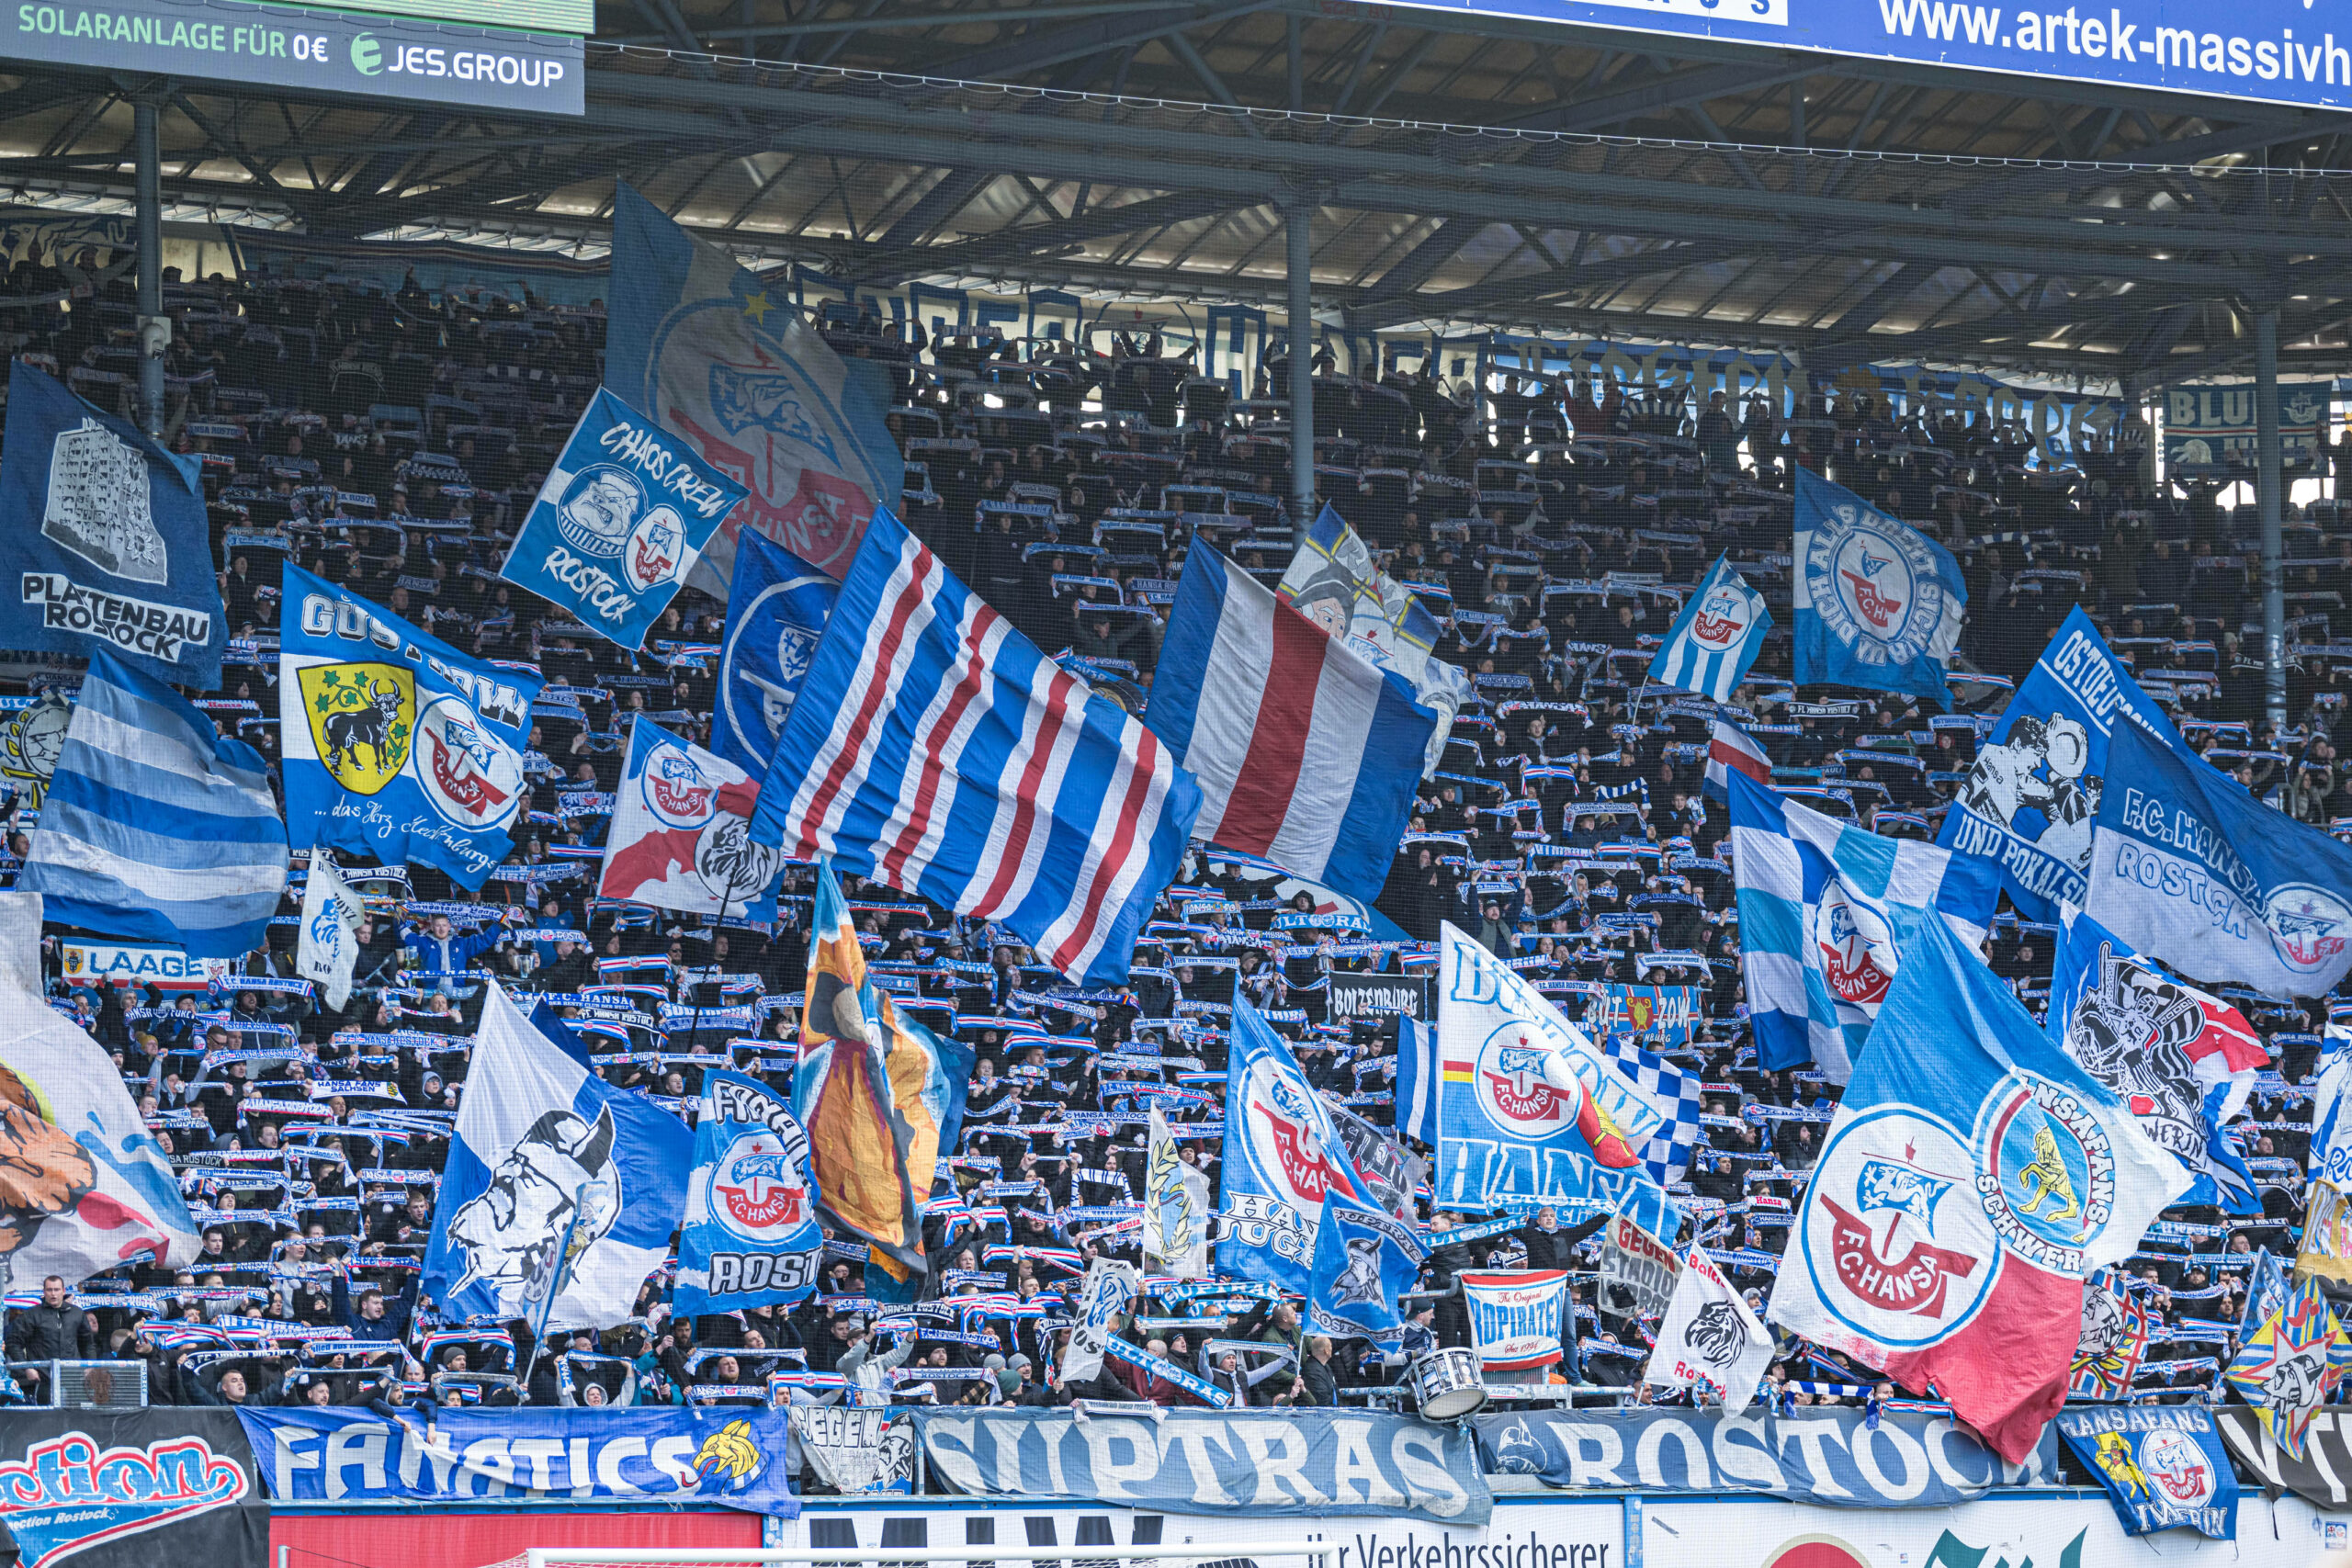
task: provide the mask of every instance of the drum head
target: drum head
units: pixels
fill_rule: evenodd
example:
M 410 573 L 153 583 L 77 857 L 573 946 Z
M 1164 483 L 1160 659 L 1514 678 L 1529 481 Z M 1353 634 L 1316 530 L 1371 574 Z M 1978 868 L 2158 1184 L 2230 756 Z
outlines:
M 1424 1400 L 1420 1406 L 1422 1416 L 1432 1421 L 1453 1421 L 1465 1417 L 1482 1407 L 1488 1397 L 1483 1384 L 1449 1388 Z

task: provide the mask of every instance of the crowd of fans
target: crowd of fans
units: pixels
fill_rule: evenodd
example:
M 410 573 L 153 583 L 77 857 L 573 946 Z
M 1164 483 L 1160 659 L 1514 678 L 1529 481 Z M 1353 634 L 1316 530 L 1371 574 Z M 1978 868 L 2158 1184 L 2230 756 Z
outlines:
M 203 460 L 234 643 L 211 713 L 274 757 L 278 563 L 289 559 L 389 606 L 472 654 L 533 663 L 550 682 L 532 718 L 534 795 L 512 859 L 471 895 L 425 867 L 344 868 L 369 898 L 356 994 L 337 1013 L 292 978 L 298 886 L 263 950 L 207 994 L 89 987 L 63 971 L 66 932 L 48 939 L 52 990 L 111 1054 L 178 1169 L 204 1241 L 187 1268 L 131 1267 L 9 1313 L 9 1357 L 143 1359 L 156 1402 L 740 1403 L 785 1399 L 1193 1403 L 1195 1392 L 1119 1361 L 1071 1387 L 1054 1376 L 1063 1290 L 1098 1253 L 1134 1258 L 1148 1109 L 1184 1129 L 1221 1120 L 1229 1007 L 1247 997 L 1290 1039 L 1311 1083 L 1370 1123 L 1394 1125 L 1396 1018 L 1349 1014 L 1329 976 L 1365 970 L 1426 976 L 1441 921 L 1465 929 L 1595 1031 L 1624 1032 L 1705 1080 L 1705 1124 L 1682 1201 L 1695 1233 L 1759 1303 L 1837 1094 L 1816 1073 L 1759 1071 L 1745 1023 L 1725 810 L 1699 789 L 1713 705 L 1642 681 L 1685 592 L 1725 549 L 1780 620 L 1734 714 L 1805 803 L 1897 836 L 1931 838 L 2013 684 L 2078 603 L 2207 757 L 2298 818 L 2345 826 L 2352 784 L 2334 748 L 2348 656 L 2328 639 L 2352 546 L 2327 502 L 2290 519 L 2290 728 L 2263 723 L 2251 512 L 2223 510 L 2213 479 L 2152 486 L 2130 441 L 2054 460 L 2014 430 L 1960 414 L 1898 414 L 1868 392 L 1807 391 L 1790 408 L 1568 376 L 1446 382 L 1425 369 L 1351 379 L 1318 356 L 1314 414 L 1317 488 L 1446 626 L 1437 655 L 1467 670 L 1475 690 L 1419 800 L 1374 918 L 1261 865 L 1200 849 L 1162 899 L 1125 992 L 1072 992 L 1006 931 L 952 919 L 877 884 L 850 886 L 869 959 L 910 1015 L 978 1051 L 961 1143 L 942 1167 L 925 1233 L 938 1298 L 910 1312 L 866 1297 L 859 1247 L 830 1243 L 820 1292 L 804 1304 L 684 1321 L 657 1272 L 630 1325 L 535 1347 L 522 1325 L 444 1323 L 417 1274 L 484 984 L 557 999 L 593 1046 L 603 1076 L 690 1117 L 704 1070 L 731 1065 L 788 1088 L 807 953 L 811 870 L 787 869 L 775 930 L 599 903 L 592 891 L 631 714 L 706 739 L 725 605 L 688 592 L 634 655 L 496 577 L 512 529 L 599 377 L 602 314 L 345 284 L 172 280 L 171 439 Z M 841 354 L 881 362 L 897 387 L 909 524 L 1030 637 L 1140 701 L 1184 551 L 1210 544 L 1272 581 L 1294 551 L 1283 365 L 1261 366 L 1249 399 L 1152 337 L 1097 352 L 963 333 L 929 341 L 870 312 L 825 323 Z M 1970 605 L 1956 714 L 1889 694 L 1793 689 L 1786 636 L 1792 472 L 1820 471 L 1940 538 L 1965 567 Z M 2291 1256 L 2301 1213 L 2309 1078 L 2326 1010 L 2225 989 L 2267 1037 L 2274 1061 L 2240 1126 L 2265 1213 L 2171 1210 L 2131 1268 L 2164 1325 L 2140 1387 L 2155 1398 L 2203 1398 L 2233 1348 L 2254 1247 Z M 1645 1325 L 1600 1292 L 1592 1228 L 1547 1211 L 1498 1231 L 1487 1215 L 1428 1212 L 1430 1248 L 1404 1357 L 1469 1340 L 1456 1275 L 1473 1268 L 1566 1267 L 1577 1276 L 1561 1382 L 1637 1393 Z M 1352 1401 L 1403 1376 L 1400 1359 L 1308 1335 L 1287 1303 L 1141 1299 L 1126 1336 L 1249 1404 Z M 111 407 L 134 381 L 126 279 L 82 259 L 88 289 L 0 318 L 15 349 Z M 1881 1398 L 1852 1365 L 1792 1341 L 1772 1374 L 1783 1401 Z M 2002 915 L 1988 956 L 2030 1007 L 2047 998 L 2052 931 Z M 1640 1030 L 1608 1000 L 1611 984 L 1689 987 L 1674 1028 Z M 53 295 L 73 268 L 30 258 L 0 293 Z M 1220 1140 L 1195 1132 L 1182 1145 L 1214 1178 Z M 638 1021 L 577 1015 L 589 993 Z M 39 779 L 17 773 L 17 809 L 38 808 Z M 59 700 L 36 671 L 25 714 Z

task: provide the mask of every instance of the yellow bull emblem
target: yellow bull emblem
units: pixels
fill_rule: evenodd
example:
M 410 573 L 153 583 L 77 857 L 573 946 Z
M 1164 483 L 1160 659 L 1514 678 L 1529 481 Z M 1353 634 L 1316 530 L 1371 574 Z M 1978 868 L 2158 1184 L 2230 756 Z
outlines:
M 413 672 L 401 666 L 370 662 L 314 666 L 299 671 L 303 707 L 317 757 L 338 784 L 354 794 L 373 795 L 401 775 L 408 764 L 415 727 L 416 706 Z

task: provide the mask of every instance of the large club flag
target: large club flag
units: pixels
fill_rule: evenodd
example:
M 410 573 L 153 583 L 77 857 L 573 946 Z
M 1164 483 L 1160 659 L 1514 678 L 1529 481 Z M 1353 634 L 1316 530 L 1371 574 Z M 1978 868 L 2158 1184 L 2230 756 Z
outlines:
M 2164 972 L 2071 905 L 2063 905 L 2045 1026 L 2051 1041 L 2129 1105 L 2150 1140 L 2181 1164 L 2194 1179 L 2184 1201 L 2196 1205 L 2219 1205 L 2238 1215 L 2259 1215 L 2263 1206 L 2255 1178 L 2223 1130 L 2244 1107 L 2269 1053 L 2247 1020 L 2230 1004 Z
M 757 1079 L 736 1072 L 711 1070 L 705 1075 L 696 1120 L 694 1160 L 681 1235 L 674 1308 L 680 1317 L 693 1317 L 803 1300 L 815 1291 L 824 1239 L 817 1222 L 808 1137 L 786 1099 Z
M 920 1205 L 928 1198 L 943 1154 L 953 1150 L 959 1134 L 974 1055 L 953 1037 L 941 1039 L 902 1013 L 868 976 L 859 938 L 831 864 L 820 863 L 793 1106 L 807 1132 L 820 1213 L 838 1229 L 870 1246 L 872 1258 L 901 1283 L 926 1270 Z
M 278 700 L 288 826 L 291 840 L 368 854 L 386 865 L 406 861 L 435 866 L 469 891 L 478 888 L 514 846 L 509 832 L 529 796 L 524 771 L 531 707 L 544 679 L 524 667 L 471 658 L 390 611 L 289 563 L 283 566 Z
M 758 922 L 775 919 L 775 886 L 785 861 L 780 850 L 752 841 L 748 823 L 760 789 L 744 770 L 666 730 L 642 714 L 633 716 L 628 752 L 615 799 L 597 891 L 598 897 L 711 917 L 740 916 Z
M 2149 735 L 2137 725 L 2118 725 L 2109 739 L 2109 776 L 2116 782 L 2101 795 L 2087 870 L 2086 910 L 2102 925 L 2151 957 L 2203 978 L 2238 980 L 2269 996 L 2312 998 L 2330 993 L 2352 968 L 2352 847 L 2255 801 L 2243 788 L 2196 756 Z
M 297 945 L 297 973 L 319 986 L 329 1008 L 339 1011 L 346 1005 L 351 988 L 358 947 L 357 929 L 365 917 L 364 905 L 344 882 L 331 861 L 322 852 L 312 852 L 307 874 Z
M 204 690 L 217 690 L 229 628 L 222 610 L 198 459 L 172 454 L 128 423 L 89 403 L 33 366 L 19 358 L 10 363 L 5 452 L 0 454 L 0 510 L 9 521 L 0 534 L 0 643 L 12 649 L 83 657 L 107 650 L 153 678 Z
M 1155 1105 L 1148 1112 L 1148 1138 L 1143 1203 L 1142 1250 L 1148 1265 L 1181 1280 L 1203 1278 L 1208 1275 L 1208 1224 L 1212 1202 L 1207 1177 L 1197 1166 L 1185 1162 L 1159 1109 Z
M 684 1212 L 695 1140 L 684 1123 L 643 1097 L 610 1087 L 548 1040 L 495 982 L 487 986 L 464 1095 L 457 1119 L 424 1262 L 424 1288 L 452 1321 L 519 1319 L 561 1326 L 605 1327 L 628 1321 L 646 1277 L 666 1261 Z
M 1770 761 L 1762 748 L 1736 726 L 1721 719 L 1713 721 L 1702 792 L 1721 798 L 1728 796 L 1728 776 L 1735 772 L 1744 774 L 1758 785 L 1770 787 L 1773 779 Z
M 838 581 L 755 532 L 739 536 L 719 661 L 718 690 L 713 698 L 710 750 L 757 781 L 764 779 L 770 757 L 806 677 L 839 590 Z
M 49 1003 L 36 987 L 43 899 L 34 893 L 0 893 L 0 924 L 6 924 L 7 952 L 0 968 L 0 1284 L 36 1290 L 44 1277 L 56 1273 L 73 1287 L 92 1276 L 145 1258 L 166 1269 L 188 1264 L 201 1246 L 170 1162 L 146 1126 L 107 1052 Z
M 218 735 L 212 721 L 176 692 L 103 651 L 94 653 L 59 754 L 17 886 L 44 896 L 50 919 L 62 924 L 173 944 L 199 958 L 238 958 L 260 944 L 288 880 L 288 843 L 264 760 L 251 746 Z
M 645 636 L 680 590 L 714 530 L 746 493 L 742 484 L 701 464 L 693 449 L 602 387 L 591 400 L 519 527 L 501 576 L 571 612 L 588 627 L 628 649 L 641 649 Z
M 1926 1394 L 1931 1386 L 2006 1459 L 2021 1462 L 2064 1399 L 2081 1325 L 2086 1276 L 2129 1257 L 2161 1210 L 2188 1187 L 2188 1174 L 2144 1138 L 2127 1106 L 2052 1045 L 2007 987 L 1943 920 L 1924 919 L 1902 942 L 1899 966 L 1814 1169 L 1770 1301 L 1771 1319 Z
M 1123 984 L 1138 931 L 1181 861 L 1200 801 L 1198 786 L 1148 728 L 1043 655 L 958 580 L 885 509 L 870 524 L 770 761 L 751 836 L 800 859 L 828 854 L 839 868 L 917 894 L 964 917 L 1001 922 L 1030 942 L 1042 962 L 1083 985 Z
M 1718 1400 L 1726 1413 L 1736 1415 L 1747 1408 L 1776 1352 L 1774 1338 L 1702 1248 L 1692 1247 L 1684 1260 L 1643 1378 L 1645 1386 L 1703 1389 Z
M 1317 1227 L 1306 1300 L 1308 1326 L 1313 1333 L 1339 1337 L 1362 1337 L 1385 1346 L 1400 1345 L 1403 1325 L 1397 1298 L 1413 1289 L 1426 1251 L 1410 1223 L 1335 1190 L 1327 1193 Z
M 1223 1228 L 1216 1245 L 1217 1272 L 1303 1294 L 1309 1289 L 1317 1233 L 1327 1193 L 1334 1191 L 1369 1202 L 1367 1188 L 1328 1108 L 1309 1085 L 1290 1048 L 1244 997 L 1237 996 L 1233 1004 L 1222 1166 Z
M 1900 944 L 1931 910 L 1943 918 L 1972 945 L 1982 941 L 1997 898 L 1999 870 L 1994 863 L 1915 841 L 1887 839 L 1819 813 L 1734 773 L 1730 779 L 1733 863 L 1750 1014 L 1761 1066 L 1774 1071 L 1812 1062 L 1835 1082 L 1846 1082 L 1893 981 Z
M 753 276 L 719 248 L 694 237 L 625 184 L 616 190 L 613 219 L 612 297 L 605 378 L 614 392 L 750 491 L 707 542 L 686 585 L 720 596 L 727 591 L 740 532 L 748 529 L 775 540 L 823 570 L 845 574 L 859 546 L 861 531 L 877 508 L 897 505 L 904 479 L 904 461 L 887 424 L 892 392 L 881 361 L 842 360 L 776 286 Z
M 1757 657 L 1772 622 L 1762 595 L 1747 584 L 1724 554 L 1719 558 L 1690 596 L 1647 671 L 1649 683 L 1698 693 L 1718 703 L 1727 703 Z
M 1842 488 L 1799 468 L 1793 545 L 1794 673 L 1797 684 L 1833 683 L 1913 694 L 1951 708 L 1944 663 L 1958 643 L 1967 595 L 1957 562 L 1944 547 Z
M 1267 859 L 1293 874 L 1367 901 L 1379 896 L 1408 819 L 1436 715 L 1415 701 L 1410 691 L 1205 545 L 1196 544 L 1188 554 L 1155 672 L 1147 721 L 1199 784 L 1203 806 L 1192 830 L 1195 839 Z
M 1682 1179 L 1703 1123 L 1702 1075 L 1695 1070 L 1687 1070 L 1616 1035 L 1603 1040 L 1602 1051 L 1621 1076 L 1632 1083 L 1648 1103 L 1666 1117 L 1642 1149 L 1643 1160 L 1653 1178 L 1663 1185 Z
M 1306 531 L 1276 589 L 1279 597 L 1372 662 L 1406 679 L 1419 702 L 1437 716 L 1424 756 L 1423 777 L 1439 768 L 1451 727 L 1472 687 L 1464 671 L 1430 656 L 1444 629 L 1425 604 L 1411 590 L 1376 569 L 1368 545 L 1327 502 Z
M 2312 1108 L 2306 1165 L 2309 1175 L 2345 1191 L 2352 1191 L 2352 1027 L 2332 1021 L 2326 1028 L 2318 1068 L 2312 1077 Z
M 2318 1280 L 2308 1279 L 2287 1282 L 2266 1250 L 2256 1269 L 2269 1273 L 2251 1283 L 2239 1349 L 2223 1372 L 2227 1386 L 2256 1409 L 2264 1429 L 2290 1458 L 2302 1459 L 2312 1421 L 2352 1366 L 2352 1341 L 2347 1341 Z
M 2118 721 L 2132 720 L 2168 746 L 2177 739 L 2172 725 L 2111 653 L 2086 615 L 2076 605 L 2019 684 L 2006 711 L 1981 750 L 1937 839 L 1944 847 L 1999 861 L 2007 891 L 2025 919 L 2054 921 L 2060 903 L 2084 903 L 2092 833 L 2109 769 L 2109 739 Z
M 1551 1205 L 1579 1214 L 1618 1212 L 1654 1235 L 1677 1235 L 1680 1213 L 1645 1163 L 1652 1141 L 1672 1121 L 1671 1113 L 1629 1078 L 1577 1028 L 1506 964 L 1451 923 L 1441 926 L 1439 1038 L 1442 1071 L 1434 1191 L 1437 1206 L 1458 1210 Z

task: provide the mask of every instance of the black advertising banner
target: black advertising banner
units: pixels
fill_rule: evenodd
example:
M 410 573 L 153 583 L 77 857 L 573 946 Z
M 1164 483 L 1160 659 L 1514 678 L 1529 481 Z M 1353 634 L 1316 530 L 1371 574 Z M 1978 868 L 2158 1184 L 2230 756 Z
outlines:
M 0 1518 L 16 1537 L 24 1568 L 153 1568 L 160 1563 L 202 1564 L 206 1568 L 267 1568 L 268 1516 L 243 1428 L 232 1410 L 164 1408 L 113 1413 L 35 1408 L 0 1413 Z
M 1384 974 L 1341 973 L 1329 976 L 1329 1019 L 1336 1023 L 1360 1019 L 1375 1019 L 1393 1012 L 1415 1019 L 1428 1018 L 1427 980 L 1423 976 Z

